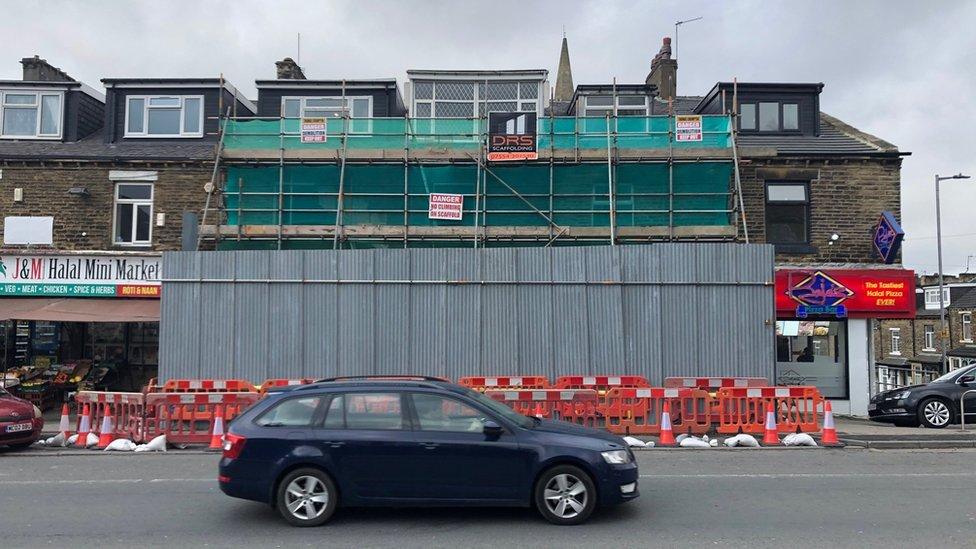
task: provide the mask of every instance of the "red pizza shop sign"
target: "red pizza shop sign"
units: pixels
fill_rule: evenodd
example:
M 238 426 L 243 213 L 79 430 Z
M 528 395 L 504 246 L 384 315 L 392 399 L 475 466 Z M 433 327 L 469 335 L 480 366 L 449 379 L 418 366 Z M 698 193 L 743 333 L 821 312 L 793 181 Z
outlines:
M 900 269 L 783 269 L 776 271 L 775 283 L 777 316 L 782 317 L 797 318 L 820 317 L 847 318 L 915 318 L 915 277 L 913 271 Z

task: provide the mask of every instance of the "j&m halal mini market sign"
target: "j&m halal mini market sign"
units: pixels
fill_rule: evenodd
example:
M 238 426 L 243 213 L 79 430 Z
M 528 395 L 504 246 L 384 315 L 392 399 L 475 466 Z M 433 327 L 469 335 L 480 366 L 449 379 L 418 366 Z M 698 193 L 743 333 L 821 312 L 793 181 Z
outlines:
M 86 256 L 34 256 L 2 255 L 0 259 L 0 296 L 128 297 L 135 298 L 158 298 L 160 294 L 160 257 Z

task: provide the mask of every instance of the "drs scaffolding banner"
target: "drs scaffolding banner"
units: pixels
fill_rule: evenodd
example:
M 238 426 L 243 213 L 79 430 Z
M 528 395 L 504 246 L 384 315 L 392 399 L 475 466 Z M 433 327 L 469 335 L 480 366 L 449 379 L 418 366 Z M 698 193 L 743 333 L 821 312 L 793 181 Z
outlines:
M 428 374 L 453 378 L 466 375 L 606 375 L 637 374 L 659 384 L 669 376 L 736 376 L 769 378 L 773 375 L 774 340 L 773 247 L 765 245 L 690 243 L 641 246 L 483 249 L 416 249 L 181 252 L 165 253 L 159 378 L 244 378 L 258 383 L 269 378 L 303 378 L 371 374 Z

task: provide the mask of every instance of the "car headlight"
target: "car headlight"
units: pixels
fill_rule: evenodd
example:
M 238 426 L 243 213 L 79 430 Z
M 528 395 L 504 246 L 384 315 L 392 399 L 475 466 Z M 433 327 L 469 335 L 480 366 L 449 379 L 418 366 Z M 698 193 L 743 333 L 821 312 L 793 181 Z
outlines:
M 909 391 L 904 391 L 897 393 L 894 394 L 887 399 L 889 400 L 899 400 L 907 398 L 911 393 L 910 389 Z
M 630 453 L 626 450 L 616 450 L 603 452 L 601 454 L 606 462 L 610 464 L 625 464 L 630 462 Z
M 42 417 L 42 412 L 38 406 L 34 405 L 33 408 L 34 418 L 38 418 Z

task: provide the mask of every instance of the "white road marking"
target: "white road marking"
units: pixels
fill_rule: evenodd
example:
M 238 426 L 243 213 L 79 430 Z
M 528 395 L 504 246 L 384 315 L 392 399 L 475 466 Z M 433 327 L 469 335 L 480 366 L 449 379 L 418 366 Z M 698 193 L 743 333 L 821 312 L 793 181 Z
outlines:
M 138 478 L 140 479 L 69 479 L 27 480 L 0 480 L 0 486 L 7 485 L 78 485 L 103 484 L 132 484 L 136 483 L 147 482 L 146 479 Z M 178 482 L 217 482 L 216 478 L 175 478 L 171 479 L 161 478 L 147 480 L 151 483 Z
M 70 484 L 112 484 L 139 483 L 143 479 L 106 479 L 94 480 L 82 479 L 70 480 L 62 479 L 60 480 L 24 480 L 0 481 L 0 485 L 47 485 Z
M 676 479 L 685 478 L 717 479 L 722 478 L 772 478 L 776 479 L 783 478 L 882 478 L 927 477 L 976 477 L 976 473 L 967 473 L 960 473 L 785 473 L 755 474 L 641 474 L 640 478 Z

